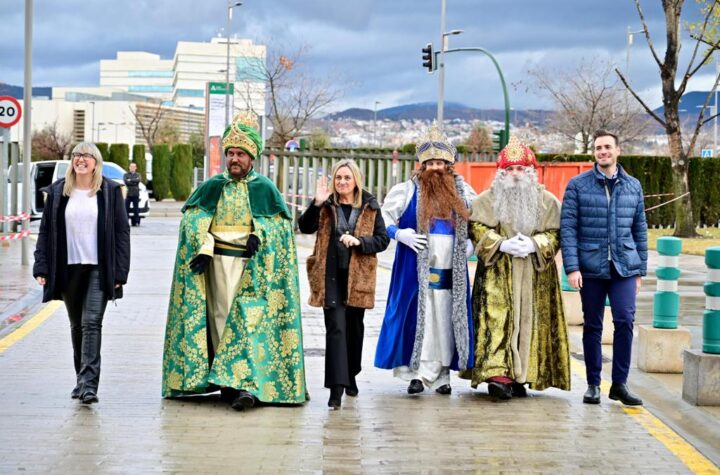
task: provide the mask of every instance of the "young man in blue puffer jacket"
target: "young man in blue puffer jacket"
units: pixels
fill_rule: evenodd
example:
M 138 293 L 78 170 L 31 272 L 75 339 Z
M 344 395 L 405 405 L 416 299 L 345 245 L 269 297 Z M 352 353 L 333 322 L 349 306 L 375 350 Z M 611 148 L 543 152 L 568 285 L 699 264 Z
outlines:
M 564 194 L 561 216 L 561 247 L 564 265 L 570 286 L 580 290 L 584 317 L 583 342 L 588 388 L 583 399 L 583 403 L 596 404 L 600 402 L 600 375 L 602 367 L 601 341 L 605 300 L 609 296 L 614 326 L 612 381 L 609 397 L 628 405 L 642 405 L 642 400 L 630 392 L 626 384 L 630 366 L 634 317 L 636 309 L 636 295 L 647 270 L 647 229 L 642 188 L 638 180 L 628 175 L 617 162 L 620 151 L 618 136 L 600 129 L 594 135 L 593 151 L 596 163 L 592 169 L 571 179 Z

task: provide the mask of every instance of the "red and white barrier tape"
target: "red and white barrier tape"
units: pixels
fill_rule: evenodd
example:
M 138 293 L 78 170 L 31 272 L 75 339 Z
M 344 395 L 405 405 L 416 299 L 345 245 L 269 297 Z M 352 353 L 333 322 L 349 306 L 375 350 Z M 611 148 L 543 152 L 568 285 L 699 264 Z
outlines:
M 31 234 L 30 230 L 24 230 L 18 233 L 6 235 L 4 236 L 0 235 L 0 241 L 6 241 L 19 239 L 27 237 Z
M 30 213 L 25 212 L 20 214 L 16 216 L 11 215 L 9 216 L 0 216 L 0 222 L 22 221 L 28 219 L 31 217 Z

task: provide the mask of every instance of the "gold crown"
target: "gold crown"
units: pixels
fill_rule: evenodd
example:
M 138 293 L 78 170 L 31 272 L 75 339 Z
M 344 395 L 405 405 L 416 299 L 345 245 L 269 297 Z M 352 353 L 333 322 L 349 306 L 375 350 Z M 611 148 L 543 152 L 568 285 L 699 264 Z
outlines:
M 433 123 L 428 130 L 426 134 L 421 141 L 416 144 L 416 154 L 420 162 L 423 163 L 429 160 L 437 159 L 446 161 L 452 163 L 455 161 L 456 149 L 446 138 L 435 121 Z
M 256 116 L 251 111 L 247 111 L 235 115 L 230 125 L 227 129 L 222 140 L 222 147 L 224 152 L 229 148 L 242 148 L 252 155 L 253 158 L 256 158 L 259 152 L 257 145 L 253 140 L 251 140 L 245 132 L 237 128 L 237 125 L 240 124 L 251 127 L 256 130 L 258 129 L 258 124 Z
M 231 123 L 234 124 L 238 124 L 238 123 L 254 128 L 255 130 L 259 130 L 259 125 L 257 117 L 253 112 L 248 110 L 239 113 L 234 116 Z
M 516 162 L 521 161 L 525 158 L 526 151 L 526 147 L 522 144 L 516 136 L 511 136 L 505 148 L 505 153 L 508 161 L 512 162 Z

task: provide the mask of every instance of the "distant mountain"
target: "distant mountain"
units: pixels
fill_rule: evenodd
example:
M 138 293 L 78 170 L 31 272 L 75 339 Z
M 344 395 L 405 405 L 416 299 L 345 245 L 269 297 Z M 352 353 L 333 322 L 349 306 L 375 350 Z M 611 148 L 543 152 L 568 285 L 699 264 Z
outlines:
M 679 107 L 679 114 L 683 119 L 696 118 L 700 112 L 700 108 L 704 105 L 706 98 L 710 91 L 694 91 L 683 94 Z M 665 107 L 661 106 L 653 110 L 663 118 L 664 108 Z M 715 103 L 713 97 L 710 100 L 709 106 L 713 106 Z M 705 114 L 706 118 L 710 116 L 710 111 L 708 110 Z
M 0 83 L 0 95 L 9 96 L 13 97 L 17 99 L 23 99 L 24 92 L 24 88 L 21 86 L 16 86 L 3 83 Z M 32 87 L 32 97 L 52 97 L 52 87 Z
M 377 110 L 377 116 L 378 120 L 386 119 L 393 120 L 431 120 L 437 117 L 437 102 L 424 102 L 404 105 Z M 447 102 L 444 108 L 444 120 L 461 120 L 465 121 L 480 120 L 497 121 L 502 122 L 504 118 L 504 110 L 492 109 L 480 109 L 467 106 L 459 103 Z M 374 113 L 372 109 L 352 108 L 325 116 L 324 120 L 373 120 Z M 511 110 L 510 122 L 522 121 L 534 123 L 543 121 L 550 112 L 542 110 Z

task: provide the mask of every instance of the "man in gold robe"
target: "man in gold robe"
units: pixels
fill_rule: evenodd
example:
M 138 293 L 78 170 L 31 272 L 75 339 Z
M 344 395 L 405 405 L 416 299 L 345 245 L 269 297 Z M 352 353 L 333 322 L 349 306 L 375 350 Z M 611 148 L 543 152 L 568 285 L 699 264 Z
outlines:
M 537 390 L 553 387 L 570 390 L 569 347 L 555 256 L 559 249 L 560 202 L 538 182 L 537 162 L 533 151 L 513 138 L 498 156 L 496 176 L 489 190 L 484 191 L 473 201 L 469 232 L 478 260 L 472 295 L 475 335 L 474 368 L 461 373 L 461 378 L 470 379 L 473 387 L 486 381 L 490 396 L 500 400 L 527 396 L 525 385 Z
M 262 151 L 262 141 L 253 117 L 237 117 L 226 129 L 222 142 L 228 170 L 207 180 L 193 193 L 184 206 L 167 321 L 163 365 L 163 396 L 172 397 L 213 392 L 219 389 L 235 410 L 244 410 L 262 403 L 300 404 L 307 400 L 304 366 L 297 259 L 292 220 L 282 196 L 271 181 L 254 170 L 254 161 Z

